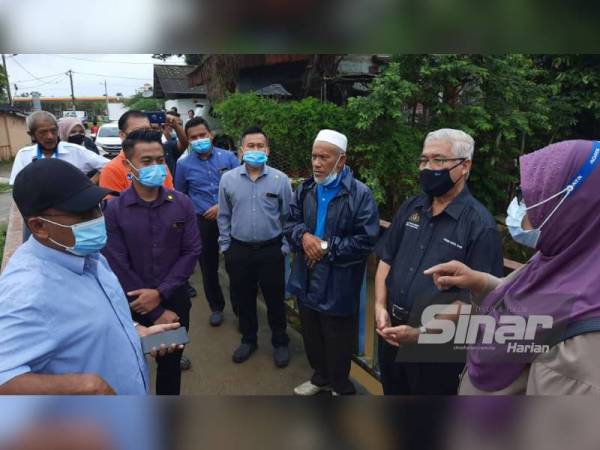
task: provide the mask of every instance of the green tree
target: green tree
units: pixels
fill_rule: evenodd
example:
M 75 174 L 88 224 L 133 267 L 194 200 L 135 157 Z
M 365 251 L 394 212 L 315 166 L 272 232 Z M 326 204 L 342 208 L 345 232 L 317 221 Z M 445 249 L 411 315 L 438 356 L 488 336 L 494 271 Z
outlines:
M 125 106 L 132 110 L 153 111 L 160 110 L 164 108 L 164 100 L 152 97 L 143 97 L 142 93 L 138 93 L 123 102 Z

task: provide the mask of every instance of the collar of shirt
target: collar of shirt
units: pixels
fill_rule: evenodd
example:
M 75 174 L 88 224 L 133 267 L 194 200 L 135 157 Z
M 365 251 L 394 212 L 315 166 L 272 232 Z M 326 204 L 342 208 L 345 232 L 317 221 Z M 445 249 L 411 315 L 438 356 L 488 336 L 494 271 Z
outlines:
M 261 173 L 257 179 L 258 179 L 269 174 L 269 166 L 265 164 Z M 241 167 L 240 171 L 240 175 L 246 176 L 250 176 L 249 175 L 246 168 L 246 164 L 245 163 L 240 166 Z
M 70 151 L 64 147 L 64 143 L 60 141 L 59 141 L 56 148 L 54 149 L 52 154 L 52 158 L 58 157 L 59 154 L 66 154 Z M 36 153 L 36 159 L 38 159 L 42 158 L 43 154 L 43 152 L 39 145 L 40 144 L 36 144 L 34 148 L 34 150 Z
M 33 253 L 40 258 L 45 260 L 62 266 L 79 275 L 83 274 L 86 266 L 86 259 L 89 257 L 82 257 L 74 255 L 51 248 L 44 245 L 32 236 L 29 239 L 31 248 Z
M 152 202 L 147 202 L 140 198 L 133 185 L 133 184 L 121 194 L 122 201 L 125 206 L 128 207 L 133 205 L 137 205 L 146 207 L 155 208 L 160 206 L 166 201 L 172 201 L 173 199 L 172 194 L 162 187 L 159 187 L 159 194 L 156 200 Z
M 466 184 L 464 188 L 455 199 L 453 199 L 449 205 L 447 205 L 443 212 L 448 214 L 451 217 L 456 220 L 458 220 L 468 200 L 471 196 L 470 192 Z M 421 194 L 417 199 L 415 203 L 415 207 L 422 207 L 424 211 L 430 212 L 432 204 L 432 198 L 425 194 Z

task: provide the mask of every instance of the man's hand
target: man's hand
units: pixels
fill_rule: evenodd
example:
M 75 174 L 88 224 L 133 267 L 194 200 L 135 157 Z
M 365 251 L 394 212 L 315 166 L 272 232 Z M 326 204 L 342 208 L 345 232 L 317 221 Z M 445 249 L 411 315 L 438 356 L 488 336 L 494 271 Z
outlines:
M 205 212 L 203 215 L 205 219 L 213 221 L 217 219 L 218 211 L 219 211 L 218 204 L 215 204 L 207 210 Z
M 302 237 L 302 244 L 306 260 L 310 267 L 313 265 L 323 257 L 323 251 L 321 247 L 321 239 L 307 232 Z
M 80 382 L 84 392 L 87 395 L 116 395 L 116 393 L 112 387 L 102 378 L 96 374 L 80 374 Z
M 389 314 L 386 308 L 378 305 L 375 308 L 375 314 L 376 326 L 377 330 L 382 330 L 388 327 L 390 327 L 391 323 L 390 319 Z
M 144 315 L 153 310 L 160 304 L 160 292 L 156 289 L 139 289 L 134 291 L 128 292 L 127 295 L 133 297 L 137 296 L 136 300 L 132 301 L 130 304 L 130 308 L 134 311 L 139 314 Z
M 177 117 L 169 114 L 166 114 L 165 123 L 165 125 L 172 126 L 170 127 L 174 128 L 179 124 L 178 119 Z
M 377 332 L 385 341 L 394 346 L 398 346 L 405 343 L 415 343 L 418 341 L 419 333 L 418 329 L 412 327 L 407 325 L 402 325 L 395 327 L 387 327 L 382 330 L 376 329 Z
M 177 323 L 180 319 L 176 313 L 170 310 L 166 309 L 165 310 L 162 315 L 157 318 L 154 322 L 155 325 L 168 324 Z
M 142 337 L 177 329 L 181 326 L 178 322 L 164 324 L 154 325 L 150 327 L 145 327 L 139 324 L 136 328 L 139 336 Z M 154 357 L 161 356 L 178 351 L 182 351 L 185 346 L 173 344 L 168 347 L 163 344 L 160 348 L 153 348 L 150 354 Z

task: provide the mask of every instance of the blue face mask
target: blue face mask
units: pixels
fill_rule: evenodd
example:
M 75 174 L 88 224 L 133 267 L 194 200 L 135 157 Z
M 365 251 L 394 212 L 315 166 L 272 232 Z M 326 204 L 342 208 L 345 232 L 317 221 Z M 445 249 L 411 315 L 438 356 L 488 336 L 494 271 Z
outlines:
M 75 239 L 75 244 L 71 247 L 66 246 L 50 238 L 48 239 L 55 244 L 63 248 L 67 251 L 77 256 L 86 256 L 97 252 L 106 246 L 107 238 L 107 234 L 104 215 L 95 219 L 73 225 L 63 225 L 42 217 L 37 217 L 40 219 L 55 225 L 66 228 L 71 228 L 73 234 Z
M 167 176 L 165 164 L 157 164 L 143 167 L 139 169 L 133 165 L 129 160 L 128 162 L 131 167 L 135 168 L 138 172 L 139 178 L 132 174 L 130 175 L 137 180 L 143 185 L 147 187 L 154 188 L 162 186 Z
M 530 207 L 526 207 L 525 202 L 519 202 L 516 196 L 511 202 L 507 210 L 506 224 L 513 239 L 518 243 L 531 248 L 536 248 L 541 233 L 541 229 L 548 221 L 572 191 L 573 187 L 570 185 L 556 194 Z M 557 205 L 538 228 L 525 231 L 522 227 L 522 223 L 527 211 L 543 204 L 561 195 L 564 196 Z
M 190 142 L 190 146 L 191 150 L 199 154 L 203 154 L 207 153 L 211 150 L 212 146 L 212 143 L 210 138 L 202 138 Z
M 172 140 L 176 140 L 178 139 L 177 137 L 177 133 L 174 131 L 173 130 L 171 134 L 171 138 Z
M 259 167 L 263 165 L 268 161 L 268 157 L 266 153 L 261 151 L 244 151 L 243 157 L 243 161 L 253 167 Z
M 323 186 L 327 186 L 334 182 L 337 178 L 338 174 L 336 170 L 336 167 L 338 163 L 341 158 L 342 154 L 340 152 L 340 154 L 334 165 L 334 167 L 332 171 L 327 176 L 322 179 L 318 179 L 317 177 L 313 177 L 316 184 L 322 185 Z

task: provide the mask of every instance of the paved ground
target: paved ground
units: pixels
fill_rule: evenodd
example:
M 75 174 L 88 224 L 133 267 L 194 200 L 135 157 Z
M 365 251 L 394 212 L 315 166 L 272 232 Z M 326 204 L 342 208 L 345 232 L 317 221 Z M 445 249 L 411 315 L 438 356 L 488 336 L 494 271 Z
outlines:
M 266 310 L 263 304 L 259 301 L 259 349 L 244 364 L 234 364 L 231 359 L 232 353 L 239 343 L 240 336 L 237 331 L 237 321 L 228 304 L 225 313 L 225 321 L 220 327 L 214 328 L 207 323 L 210 312 L 201 287 L 201 275 L 198 269 L 192 279 L 192 285 L 198 290 L 198 296 L 193 299 L 190 330 L 191 343 L 186 347 L 185 353 L 192 361 L 192 370 L 183 373 L 182 394 L 235 395 L 291 395 L 294 387 L 310 378 L 311 371 L 303 351 L 301 336 L 294 330 L 288 328 L 290 339 L 291 362 L 287 368 L 279 369 L 273 363 L 269 329 L 266 320 Z M 227 275 L 222 270 L 220 276 L 226 299 L 229 299 Z M 150 367 L 154 367 L 155 363 L 151 360 Z

